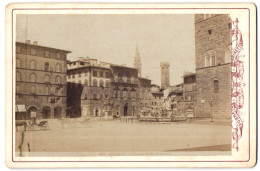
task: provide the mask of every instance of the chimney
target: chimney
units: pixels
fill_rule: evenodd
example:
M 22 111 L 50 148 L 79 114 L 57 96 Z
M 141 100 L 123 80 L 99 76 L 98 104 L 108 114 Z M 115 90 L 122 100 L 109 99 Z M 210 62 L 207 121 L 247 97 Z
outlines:
M 34 40 L 33 45 L 38 45 L 38 43 L 39 42 L 35 41 Z
M 26 40 L 25 44 L 26 42 L 26 44 L 30 44 L 30 40 Z

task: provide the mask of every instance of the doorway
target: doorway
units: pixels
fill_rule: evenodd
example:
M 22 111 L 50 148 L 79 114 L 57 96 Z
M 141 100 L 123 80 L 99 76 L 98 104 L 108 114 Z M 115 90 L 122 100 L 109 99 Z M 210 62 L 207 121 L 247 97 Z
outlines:
M 125 103 L 124 110 L 124 116 L 127 116 L 128 104 L 129 103 Z
M 45 107 L 43 108 L 42 117 L 44 119 L 49 119 L 50 117 L 50 107 Z
M 61 118 L 61 108 L 60 107 L 56 107 L 54 110 L 54 118 Z

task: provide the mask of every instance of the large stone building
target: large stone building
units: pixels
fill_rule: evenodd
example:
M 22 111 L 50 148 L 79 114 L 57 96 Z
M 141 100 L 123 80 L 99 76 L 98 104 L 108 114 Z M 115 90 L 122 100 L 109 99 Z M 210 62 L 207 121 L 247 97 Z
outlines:
M 161 88 L 164 89 L 170 86 L 170 78 L 169 71 L 170 63 L 168 62 L 162 62 L 160 63 L 161 71 Z
M 100 62 L 95 59 L 85 58 L 79 58 L 79 59 L 68 64 L 68 76 L 67 80 L 68 84 L 68 92 L 67 90 L 68 97 L 67 101 L 68 109 L 68 117 L 89 117 L 112 116 L 116 117 L 123 116 L 134 116 L 141 113 L 143 111 L 147 110 L 149 97 L 149 92 L 151 85 L 151 80 L 139 77 L 138 76 L 138 69 L 121 65 L 117 65 L 104 62 Z
M 86 59 L 81 57 L 78 60 L 68 63 L 67 78 L 68 85 L 67 92 L 67 102 L 68 108 L 67 113 L 68 117 L 76 117 L 87 116 L 90 112 L 94 116 L 101 116 L 102 111 L 104 110 L 104 106 L 102 102 L 106 99 L 108 100 L 111 96 L 110 88 L 110 84 L 111 70 L 104 64 L 98 64 L 98 60 L 88 58 Z
M 66 66 L 67 64 L 66 55 L 71 51 L 64 50 L 48 47 L 38 45 L 36 41 L 31 44 L 29 40 L 25 42 L 27 43 L 16 42 L 16 95 L 15 97 L 16 105 L 20 106 L 24 106 L 27 112 L 22 115 L 24 116 L 17 115 L 15 119 L 29 119 L 36 116 L 37 119 L 60 118 L 66 116 L 66 74 L 67 70 Z M 16 111 L 19 112 L 19 109 Z
M 197 95 L 195 112 L 197 117 L 210 117 L 222 119 L 229 118 L 231 117 L 231 66 L 230 62 L 231 58 L 230 54 L 231 36 L 231 20 L 229 16 L 225 14 L 195 14 L 195 46 L 196 68 L 196 79 Z

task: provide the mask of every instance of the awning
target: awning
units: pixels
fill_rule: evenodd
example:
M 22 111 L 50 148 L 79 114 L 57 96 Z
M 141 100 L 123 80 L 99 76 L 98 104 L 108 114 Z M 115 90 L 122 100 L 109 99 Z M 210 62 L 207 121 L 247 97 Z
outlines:
M 15 112 L 27 112 L 26 107 L 25 109 L 25 105 L 16 105 L 15 108 Z

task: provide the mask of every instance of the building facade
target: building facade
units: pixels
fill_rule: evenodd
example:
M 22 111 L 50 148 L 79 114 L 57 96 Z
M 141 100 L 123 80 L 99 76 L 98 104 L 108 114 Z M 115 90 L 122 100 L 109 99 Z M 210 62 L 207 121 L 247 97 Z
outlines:
M 170 78 L 169 71 L 170 63 L 168 62 L 162 62 L 160 63 L 161 71 L 161 88 L 164 89 L 170 86 Z
M 25 115 L 20 119 L 29 119 L 36 116 L 37 120 L 38 119 L 61 118 L 66 116 L 66 79 L 67 67 L 66 69 L 67 61 L 67 55 L 71 51 L 62 50 L 49 47 L 41 46 L 35 41 L 31 45 L 30 41 L 26 41 L 26 43 L 16 42 L 16 105 L 24 105 L 27 111 Z
M 229 16 L 225 14 L 195 14 L 195 46 L 196 68 L 196 78 L 197 96 L 195 112 L 197 117 L 209 117 L 222 119 L 231 118 L 231 67 L 230 60 L 231 62 L 230 50 L 231 40 L 232 24 L 231 20 Z
M 138 76 L 138 70 L 135 68 L 103 62 L 99 62 L 95 59 L 85 58 L 80 58 L 76 61 L 70 62 L 68 65 L 68 76 L 67 80 L 68 84 L 68 92 L 67 90 L 68 97 L 67 101 L 68 109 L 68 117 L 96 117 L 111 116 L 115 117 L 126 116 L 134 116 L 138 114 L 142 111 L 144 111 L 145 106 L 149 107 L 149 92 L 151 84 L 151 80 L 139 77 Z

